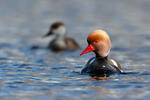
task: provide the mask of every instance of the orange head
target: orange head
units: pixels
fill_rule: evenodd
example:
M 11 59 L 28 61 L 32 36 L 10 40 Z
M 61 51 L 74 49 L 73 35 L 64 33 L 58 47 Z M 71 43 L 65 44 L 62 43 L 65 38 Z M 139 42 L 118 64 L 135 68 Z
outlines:
M 109 37 L 107 33 L 105 31 L 101 30 L 96 30 L 92 32 L 88 35 L 87 40 L 89 45 L 87 47 L 80 55 L 82 55 L 86 53 L 94 51 L 95 53 L 102 57 L 104 57 L 108 56 L 108 55 L 110 51 L 111 46 L 111 42 Z

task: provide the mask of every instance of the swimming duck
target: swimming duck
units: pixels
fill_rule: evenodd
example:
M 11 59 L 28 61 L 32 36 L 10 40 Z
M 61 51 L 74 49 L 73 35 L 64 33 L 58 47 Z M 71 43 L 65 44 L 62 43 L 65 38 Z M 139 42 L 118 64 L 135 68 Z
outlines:
M 82 55 L 86 53 L 92 52 L 92 51 L 94 52 L 96 56 L 90 59 L 85 66 L 85 67 L 82 68 L 81 73 L 82 74 L 88 73 L 89 74 L 92 76 L 100 76 L 104 77 L 105 76 L 107 77 L 114 74 L 119 74 L 123 72 L 121 69 L 121 65 L 115 60 L 113 59 L 109 59 L 108 56 L 109 53 L 111 48 L 111 43 L 110 39 L 108 35 L 105 31 L 101 30 L 96 30 L 92 32 L 88 35 L 87 40 L 88 44 L 89 44 L 86 48 L 80 55 Z
M 66 37 L 66 32 L 67 34 L 66 28 L 64 24 L 65 23 L 59 22 L 57 22 L 53 23 L 50 27 L 50 28 L 49 32 L 43 37 L 54 36 L 53 40 L 49 43 L 48 48 L 55 52 L 63 51 L 68 50 L 72 51 L 80 49 L 80 47 L 76 41 L 74 39 Z

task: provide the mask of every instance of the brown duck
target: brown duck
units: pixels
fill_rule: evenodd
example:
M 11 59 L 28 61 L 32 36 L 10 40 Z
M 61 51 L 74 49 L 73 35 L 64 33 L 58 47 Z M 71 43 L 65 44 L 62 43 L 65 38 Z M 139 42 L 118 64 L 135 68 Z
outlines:
M 76 41 L 74 39 L 66 37 L 66 32 L 67 34 L 66 28 L 64 24 L 65 23 L 60 22 L 57 22 L 53 23 L 50 27 L 50 28 L 49 32 L 43 37 L 54 36 L 53 40 L 49 43 L 48 48 L 55 52 L 64 51 L 68 50 L 71 51 L 77 50 L 81 48 L 80 47 Z

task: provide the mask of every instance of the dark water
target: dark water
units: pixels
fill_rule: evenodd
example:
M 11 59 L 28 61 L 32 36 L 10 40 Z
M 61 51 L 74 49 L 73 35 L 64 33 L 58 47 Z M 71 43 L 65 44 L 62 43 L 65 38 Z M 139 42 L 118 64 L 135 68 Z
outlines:
M 150 0 L 81 0 L 10 0 L 0 0 L 0 72 L 0 100 L 104 100 L 118 100 L 116 99 L 127 100 L 133 99 L 140 100 L 149 100 L 150 96 L 150 24 Z M 68 29 L 68 36 L 74 37 L 80 44 L 84 48 L 87 44 L 85 39 L 88 33 L 96 29 L 103 29 L 107 31 L 111 38 L 112 42 L 112 47 L 110 57 L 118 60 L 121 64 L 123 68 L 128 74 L 112 76 L 106 80 L 90 80 L 89 75 L 80 75 L 80 70 L 90 57 L 95 55 L 91 53 L 83 56 L 79 56 L 81 50 L 71 53 L 72 52 L 61 54 L 54 54 L 48 50 L 44 49 L 48 41 L 41 38 L 48 30 L 50 24 L 56 21 L 61 21 L 65 22 Z M 42 49 L 34 50 L 30 49 L 32 45 L 40 45 Z

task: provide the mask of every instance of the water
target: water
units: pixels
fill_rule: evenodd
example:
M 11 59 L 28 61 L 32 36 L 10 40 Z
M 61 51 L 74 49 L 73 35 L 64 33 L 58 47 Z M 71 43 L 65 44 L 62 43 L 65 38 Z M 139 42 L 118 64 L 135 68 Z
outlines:
M 140 99 L 148 100 L 150 97 L 150 68 L 149 64 L 150 54 L 149 55 L 150 47 L 150 27 L 150 0 L 98 0 L 100 1 L 92 0 L 60 0 L 62 1 L 54 0 L 1 0 L 0 7 L 0 100 L 65 100 L 110 100 L 127 100 L 131 99 L 142 100 Z M 81 50 L 71 53 L 71 52 L 60 54 L 55 54 L 45 49 L 45 47 L 49 40 L 43 40 L 41 37 L 48 31 L 49 25 L 56 21 L 64 21 L 68 29 L 68 36 L 73 37 L 80 43 L 82 49 L 87 46 L 86 39 L 88 33 L 96 29 L 103 29 L 107 31 L 111 38 L 112 42 L 112 47 L 110 57 L 118 60 L 121 64 L 124 71 L 128 72 L 128 74 L 112 76 L 106 80 L 96 80 L 92 79 L 87 75 L 80 75 L 80 70 L 85 64 L 90 57 L 94 56 L 93 52 L 83 56 L 79 56 Z M 42 49 L 35 50 L 31 50 L 32 45 L 40 45 Z

